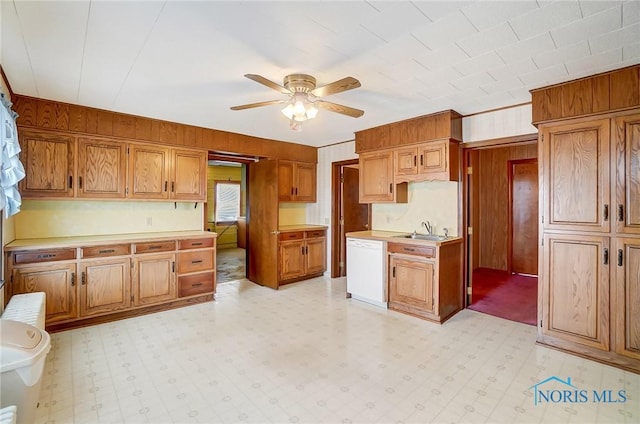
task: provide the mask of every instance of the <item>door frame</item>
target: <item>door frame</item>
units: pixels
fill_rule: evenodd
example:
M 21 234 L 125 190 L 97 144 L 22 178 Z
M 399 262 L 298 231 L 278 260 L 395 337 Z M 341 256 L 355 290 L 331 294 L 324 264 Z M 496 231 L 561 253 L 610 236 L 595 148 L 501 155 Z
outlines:
M 354 159 L 332 162 L 331 187 L 332 198 L 331 203 L 331 267 L 330 274 L 331 278 L 336 278 L 340 276 L 340 264 L 341 244 L 342 238 L 341 232 L 340 217 L 342 201 L 341 180 L 341 172 L 343 167 L 349 165 L 359 164 L 359 158 Z M 369 220 L 368 225 L 371 229 L 371 204 L 368 204 L 369 214 L 368 212 Z
M 520 164 L 533 163 L 538 164 L 538 157 L 534 158 L 522 159 L 508 160 L 508 176 L 509 194 L 508 224 L 507 247 L 507 272 L 512 275 L 513 269 L 512 265 L 513 249 L 513 177 L 514 165 Z M 537 175 L 539 182 L 539 175 Z
M 471 303 L 472 277 L 472 269 L 470 269 L 470 256 L 473 252 L 473 248 L 472 244 L 473 240 L 472 217 L 469 216 L 469 212 L 478 205 L 473 205 L 471 195 L 472 193 L 470 185 L 471 175 L 469 171 L 471 165 L 469 152 L 478 150 L 532 144 L 537 144 L 538 140 L 538 133 L 531 133 L 523 135 L 492 139 L 474 142 L 465 142 L 461 144 L 462 152 L 462 207 L 461 207 L 463 218 L 462 233 L 464 246 L 463 277 L 465 290 L 464 303 L 464 309 Z M 479 229 L 475 229 L 476 233 Z

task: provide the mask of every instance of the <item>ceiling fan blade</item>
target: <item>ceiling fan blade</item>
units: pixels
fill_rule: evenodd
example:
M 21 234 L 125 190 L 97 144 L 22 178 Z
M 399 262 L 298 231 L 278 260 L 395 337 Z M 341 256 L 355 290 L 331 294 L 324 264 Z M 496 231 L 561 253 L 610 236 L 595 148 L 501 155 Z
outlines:
M 342 114 L 356 118 L 361 117 L 364 113 L 364 111 L 346 106 L 320 100 L 315 100 L 314 104 L 323 109 Z
M 346 77 L 342 79 L 314 89 L 310 93 L 317 97 L 322 97 L 357 88 L 361 86 L 360 81 L 352 77 Z
M 284 94 L 291 94 L 290 90 L 263 77 L 261 75 L 253 74 L 245 74 L 244 76 L 247 78 L 264 85 L 270 88 L 280 92 Z
M 258 107 L 271 105 L 276 104 L 281 104 L 286 102 L 289 100 L 270 100 L 272 101 L 267 101 L 248 104 L 236 106 L 229 108 L 232 110 L 241 110 Z

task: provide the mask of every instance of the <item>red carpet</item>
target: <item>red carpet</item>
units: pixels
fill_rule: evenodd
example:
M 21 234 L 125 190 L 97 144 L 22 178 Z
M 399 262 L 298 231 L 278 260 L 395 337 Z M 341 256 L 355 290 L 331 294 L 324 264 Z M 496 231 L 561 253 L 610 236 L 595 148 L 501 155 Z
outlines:
M 467 307 L 476 311 L 511 320 L 536 326 L 537 306 L 537 287 L 538 281 L 537 277 L 531 277 L 514 274 L 510 275 L 505 271 L 486 268 L 480 268 L 474 271 L 473 278 L 472 303 Z

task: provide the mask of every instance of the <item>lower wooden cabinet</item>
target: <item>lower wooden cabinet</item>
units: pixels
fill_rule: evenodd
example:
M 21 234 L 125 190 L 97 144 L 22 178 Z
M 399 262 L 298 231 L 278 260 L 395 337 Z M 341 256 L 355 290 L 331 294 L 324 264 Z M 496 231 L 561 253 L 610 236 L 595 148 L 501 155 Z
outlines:
M 615 325 L 614 329 L 615 337 L 615 352 L 626 357 L 632 358 L 636 361 L 640 360 L 640 238 L 624 238 L 618 240 L 617 249 L 615 254 L 616 270 L 616 280 L 614 286 L 615 296 L 614 309 Z
M 463 308 L 462 250 L 462 239 L 446 243 L 430 245 L 409 243 L 389 242 L 386 247 L 389 255 L 388 272 L 388 308 L 394 310 L 441 323 Z
M 77 297 L 76 284 L 77 286 L 76 263 L 63 262 L 59 263 L 50 262 L 20 266 L 12 269 L 9 280 L 11 295 L 38 292 L 44 292 L 46 296 L 46 324 L 75 319 L 78 317 Z
M 322 275 L 326 269 L 326 230 L 308 230 L 306 231 L 295 231 L 283 232 L 279 235 L 278 252 L 278 268 L 279 284 L 284 284 L 309 278 L 316 276 Z
M 212 299 L 215 292 L 215 234 L 208 233 L 204 236 L 191 238 L 134 242 L 122 240 L 115 243 L 45 249 L 30 249 L 22 246 L 14 251 L 9 244 L 6 249 L 7 268 L 6 303 L 12 295 L 35 292 L 46 292 L 46 325 L 48 330 L 54 330 L 110 320 L 109 315 L 116 314 L 120 317 L 158 309 Z
M 131 258 L 101 259 L 80 262 L 80 316 L 87 316 L 106 313 L 129 308 L 131 304 Z

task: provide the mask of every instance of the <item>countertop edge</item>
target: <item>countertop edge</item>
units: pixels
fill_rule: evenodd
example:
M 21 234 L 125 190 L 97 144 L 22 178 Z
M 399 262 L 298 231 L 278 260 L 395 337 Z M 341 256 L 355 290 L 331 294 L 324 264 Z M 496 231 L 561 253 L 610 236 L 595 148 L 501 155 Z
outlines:
M 282 232 L 287 232 L 307 230 L 321 230 L 326 229 L 329 227 L 324 225 L 308 224 L 297 224 L 295 225 L 285 225 L 279 226 L 279 231 Z
M 408 244 L 431 245 L 443 245 L 453 243 L 460 242 L 464 239 L 458 236 L 439 241 L 431 240 L 422 240 L 406 238 L 401 237 L 410 233 L 406 232 L 399 232 L 379 230 L 369 230 L 365 231 L 359 231 L 346 233 L 346 237 L 351 238 L 355 238 L 371 240 L 377 240 L 389 242 Z
M 68 248 L 101 245 L 109 243 L 127 243 L 151 241 L 165 240 L 169 239 L 178 240 L 193 238 L 217 238 L 217 233 L 205 231 L 177 231 L 175 232 L 139 233 L 124 234 L 81 236 L 43 238 L 37 239 L 17 239 L 5 245 L 3 249 L 7 252 L 19 250 L 34 249 L 61 248 Z

